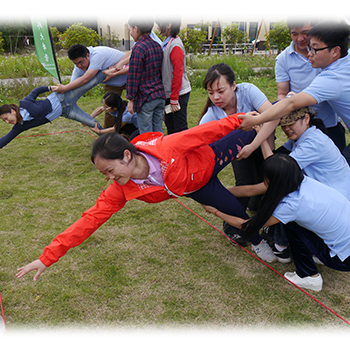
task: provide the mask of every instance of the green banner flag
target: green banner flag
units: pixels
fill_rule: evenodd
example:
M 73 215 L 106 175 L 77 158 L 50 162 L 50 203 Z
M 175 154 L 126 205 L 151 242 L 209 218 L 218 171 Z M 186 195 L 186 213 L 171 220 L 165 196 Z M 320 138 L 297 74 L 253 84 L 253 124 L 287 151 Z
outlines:
M 51 34 L 49 29 L 45 18 L 40 18 L 32 17 L 31 21 L 32 25 L 34 41 L 36 51 L 36 55 L 39 61 L 48 72 L 60 82 L 61 82 L 55 54 L 51 38 Z

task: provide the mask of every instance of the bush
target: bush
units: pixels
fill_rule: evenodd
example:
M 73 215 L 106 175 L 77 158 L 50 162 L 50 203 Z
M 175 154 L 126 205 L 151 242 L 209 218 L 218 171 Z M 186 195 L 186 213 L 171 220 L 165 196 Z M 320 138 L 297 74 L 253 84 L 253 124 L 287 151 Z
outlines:
M 290 33 L 286 21 L 281 21 L 275 23 L 269 33 L 265 35 L 266 39 L 266 41 L 265 45 L 276 45 L 277 48 L 279 53 L 289 46 L 291 41 Z
M 2 36 L 2 32 L 0 32 L 0 54 L 3 54 L 4 52 L 4 47 L 3 49 L 4 44 L 4 40 Z
M 202 46 L 204 42 L 205 42 L 207 37 L 207 33 L 205 31 L 193 29 L 185 28 L 180 31 L 179 36 L 181 39 L 184 45 L 185 51 L 187 53 L 191 53 L 196 54 L 202 52 Z
M 237 43 L 241 43 L 246 42 L 247 37 L 246 33 L 238 29 L 238 24 L 234 23 L 234 24 L 226 26 L 222 32 L 222 36 L 228 45 L 234 47 Z
M 74 24 L 67 29 L 63 34 L 59 34 L 59 40 L 58 44 L 64 49 L 69 49 L 72 45 L 77 44 L 81 44 L 87 46 L 94 46 L 98 45 L 98 44 L 101 39 L 100 35 L 93 30 L 82 25 L 82 23 L 77 23 L 79 24 Z

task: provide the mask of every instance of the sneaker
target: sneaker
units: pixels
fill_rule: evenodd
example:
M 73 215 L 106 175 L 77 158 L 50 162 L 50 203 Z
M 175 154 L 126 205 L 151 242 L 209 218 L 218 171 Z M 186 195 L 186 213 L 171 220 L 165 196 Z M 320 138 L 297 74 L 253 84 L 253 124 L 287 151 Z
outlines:
M 271 248 L 267 242 L 263 239 L 258 245 L 253 245 L 252 243 L 252 248 L 253 250 L 261 260 L 271 263 L 271 262 L 275 262 L 278 260 L 277 259 Z
M 236 246 L 239 245 L 243 247 L 246 246 L 247 242 L 246 240 L 242 239 L 242 237 L 239 232 L 240 232 L 240 230 L 228 224 L 224 221 L 223 224 L 223 231 L 231 243 Z
M 296 285 L 301 288 L 310 289 L 316 291 L 321 291 L 322 289 L 323 280 L 320 274 L 316 277 L 311 277 L 309 276 L 302 278 L 297 275 L 296 272 L 287 272 L 284 274 L 284 278 L 285 277 Z
M 290 251 L 289 247 L 285 248 L 283 251 L 279 251 L 274 244 L 272 247 L 272 250 L 275 255 L 277 259 L 280 263 L 290 263 L 291 261 Z

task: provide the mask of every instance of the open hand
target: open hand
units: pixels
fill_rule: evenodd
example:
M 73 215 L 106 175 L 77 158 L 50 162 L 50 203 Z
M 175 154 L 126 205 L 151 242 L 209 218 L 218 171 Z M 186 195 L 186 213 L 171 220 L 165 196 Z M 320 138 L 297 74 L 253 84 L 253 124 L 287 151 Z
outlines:
M 28 273 L 33 270 L 35 270 L 37 271 L 34 277 L 34 280 L 35 282 L 44 271 L 47 267 L 38 259 L 25 266 L 18 269 L 17 268 L 18 273 L 16 275 L 17 278 L 21 278 Z

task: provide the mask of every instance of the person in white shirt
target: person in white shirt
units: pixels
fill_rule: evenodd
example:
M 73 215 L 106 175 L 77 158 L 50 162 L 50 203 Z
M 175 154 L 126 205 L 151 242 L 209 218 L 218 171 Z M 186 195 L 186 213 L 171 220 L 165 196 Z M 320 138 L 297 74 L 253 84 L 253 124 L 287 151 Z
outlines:
M 122 61 L 125 56 L 123 52 L 113 48 L 104 46 L 89 47 L 79 44 L 71 46 L 68 51 L 68 56 L 75 66 L 73 70 L 70 83 L 65 85 L 58 84 L 56 92 L 65 92 L 83 85 L 89 81 L 101 70 L 106 71 L 106 75 L 119 61 Z M 108 74 L 103 82 L 105 92 L 110 91 L 115 91 L 120 97 L 125 87 L 128 69 L 124 68 L 115 73 L 112 77 Z M 114 117 L 106 112 L 104 116 L 104 129 L 113 126 L 114 121 Z

